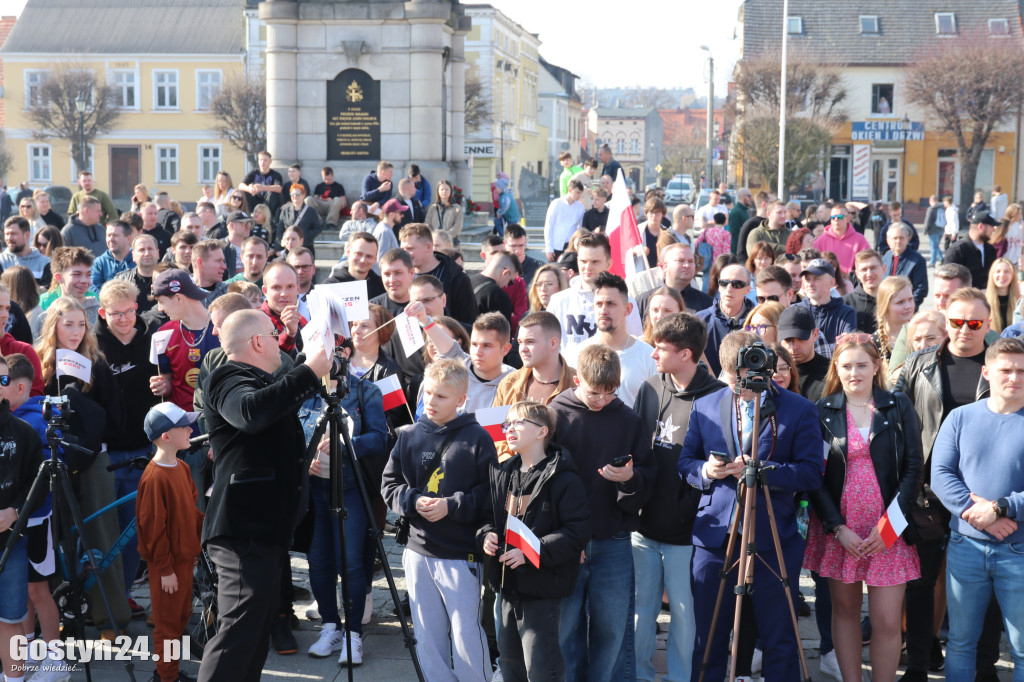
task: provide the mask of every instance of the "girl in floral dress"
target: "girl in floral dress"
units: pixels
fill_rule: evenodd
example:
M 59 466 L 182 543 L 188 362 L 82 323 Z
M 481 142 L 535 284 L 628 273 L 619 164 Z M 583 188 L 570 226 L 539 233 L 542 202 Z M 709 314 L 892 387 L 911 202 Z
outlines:
M 833 610 L 833 642 L 844 682 L 861 681 L 861 641 L 860 620 L 863 586 L 866 582 L 872 630 L 870 653 L 873 682 L 891 682 L 895 678 L 901 647 L 901 610 L 906 583 L 921 576 L 917 553 L 899 538 L 887 548 L 878 527 L 887 508 L 895 498 L 904 514 L 917 496 L 922 481 L 922 452 L 920 426 L 912 404 L 904 394 L 887 391 L 878 349 L 866 333 L 839 335 L 826 381 L 825 396 L 818 401 L 822 437 L 830 446 L 822 488 L 811 493 L 812 514 L 803 566 L 829 579 Z

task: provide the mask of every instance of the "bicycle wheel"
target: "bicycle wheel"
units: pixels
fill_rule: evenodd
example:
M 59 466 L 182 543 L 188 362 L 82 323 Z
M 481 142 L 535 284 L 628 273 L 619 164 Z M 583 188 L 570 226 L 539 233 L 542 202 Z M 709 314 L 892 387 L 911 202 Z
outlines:
M 193 588 L 192 613 L 185 634 L 190 637 L 191 651 L 196 660 L 201 660 L 205 650 L 205 646 L 217 631 L 218 620 L 217 597 L 217 577 L 212 563 L 204 550 L 200 555 L 194 571 Z

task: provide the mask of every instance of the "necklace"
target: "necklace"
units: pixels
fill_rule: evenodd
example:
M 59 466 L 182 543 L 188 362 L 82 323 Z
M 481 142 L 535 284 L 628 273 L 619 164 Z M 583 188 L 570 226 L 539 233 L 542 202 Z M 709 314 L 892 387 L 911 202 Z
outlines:
M 179 321 L 179 330 L 183 340 L 190 348 L 194 348 L 200 345 L 205 337 L 206 334 L 209 329 L 209 322 L 204 326 L 202 332 L 197 339 L 193 331 L 189 330 L 192 335 L 194 341 L 190 343 L 183 333 L 186 329 L 181 321 Z
M 848 399 L 846 403 L 852 407 L 861 408 L 869 408 L 872 404 L 870 400 L 863 404 L 859 404 L 855 403 Z

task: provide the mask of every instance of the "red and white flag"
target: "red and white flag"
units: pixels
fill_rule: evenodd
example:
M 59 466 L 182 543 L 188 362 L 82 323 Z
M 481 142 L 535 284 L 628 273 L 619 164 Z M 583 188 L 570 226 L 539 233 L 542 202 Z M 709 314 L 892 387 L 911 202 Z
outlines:
M 406 398 L 397 375 L 391 375 L 373 383 L 381 390 L 383 397 L 383 409 L 387 411 L 406 403 Z
M 898 502 L 899 494 L 897 494 L 881 518 L 878 522 L 877 527 L 885 544 L 886 548 L 891 547 L 901 535 L 908 525 Z
M 620 170 L 616 179 L 614 180 L 611 199 L 608 203 L 608 215 L 606 231 L 610 244 L 611 252 L 611 264 L 609 271 L 621 277 L 625 277 L 632 272 L 632 264 L 628 271 L 626 264 L 628 259 L 632 263 L 633 256 L 630 250 L 643 245 L 622 171 Z
M 511 546 L 520 549 L 526 558 L 535 568 L 539 568 L 540 562 L 540 540 L 520 519 L 509 513 L 506 524 L 505 543 Z
M 484 408 L 475 411 L 475 415 L 478 421 L 490 435 L 495 443 L 503 442 L 506 440 L 506 436 L 502 429 L 502 425 L 511 406 L 498 406 L 496 407 Z
M 159 355 L 165 354 L 169 344 L 170 339 L 173 334 L 173 330 L 156 331 L 151 338 L 151 343 L 150 360 L 153 365 L 159 365 Z

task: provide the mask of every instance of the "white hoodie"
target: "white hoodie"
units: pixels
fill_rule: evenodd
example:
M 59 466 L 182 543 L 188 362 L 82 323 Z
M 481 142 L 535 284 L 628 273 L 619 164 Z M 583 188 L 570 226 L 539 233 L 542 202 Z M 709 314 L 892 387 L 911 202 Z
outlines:
M 594 292 L 584 288 L 583 277 L 576 276 L 570 283 L 568 288 L 552 295 L 548 303 L 547 310 L 558 318 L 562 330 L 561 353 L 566 362 L 572 367 L 576 367 L 580 344 L 594 335 L 597 331 L 594 308 Z M 629 301 L 633 306 L 627 318 L 627 332 L 634 336 L 640 336 L 643 331 L 643 325 L 634 299 L 630 296 Z

